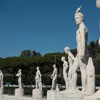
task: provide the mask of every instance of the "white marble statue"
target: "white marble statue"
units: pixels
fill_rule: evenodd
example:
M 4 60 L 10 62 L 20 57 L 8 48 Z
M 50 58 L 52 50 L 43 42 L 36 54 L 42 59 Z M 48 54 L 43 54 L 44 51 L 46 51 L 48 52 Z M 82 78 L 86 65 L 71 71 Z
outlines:
M 100 48 L 100 37 L 98 41 L 99 46 Z
M 92 94 L 94 94 L 95 90 L 95 69 L 92 58 L 93 57 L 89 57 L 88 63 L 86 68 L 87 74 L 87 83 L 86 92 Z
M 19 88 L 22 88 L 22 78 L 21 80 L 22 74 L 21 69 L 19 69 L 16 75 L 18 78 L 18 84 Z
M 53 68 L 54 68 L 53 72 L 51 76 L 52 82 L 52 86 L 51 90 L 56 90 L 57 80 L 57 69 L 55 64 L 53 64 Z
M 37 67 L 37 70 L 35 79 L 36 85 L 36 89 L 38 89 L 42 90 L 42 84 L 41 73 L 39 69 L 39 67 Z
M 86 71 L 86 65 L 88 60 L 89 54 L 89 53 L 87 49 L 87 45 L 88 33 L 87 35 L 88 31 L 88 30 L 84 23 L 84 16 L 80 11 L 82 7 L 81 5 L 76 11 L 75 14 L 75 21 L 78 26 L 78 28 L 76 34 L 77 49 L 77 55 L 74 60 L 73 66 L 72 69 L 73 67 L 72 72 L 72 90 L 75 91 L 77 90 L 76 86 L 77 88 L 76 82 L 77 84 L 77 73 L 76 71 L 79 67 L 80 69 L 81 74 L 82 86 L 82 92 L 86 92 L 86 86 L 87 78 L 86 74 L 87 76 Z
M 69 68 L 68 74 L 69 86 L 69 92 L 71 90 L 72 86 L 72 66 L 74 62 L 74 58 L 75 59 L 72 53 L 71 52 L 69 47 L 65 47 L 64 50 L 65 53 L 68 54 L 68 58 Z
M 68 79 L 67 68 L 68 70 L 68 64 L 65 58 L 66 57 L 61 57 L 61 61 L 63 62 L 63 76 L 66 86 L 66 90 L 70 89 L 69 88 Z
M 3 73 L 1 69 L 0 72 L 0 88 L 3 88 Z
M 96 0 L 96 4 L 97 8 L 100 8 L 100 0 Z

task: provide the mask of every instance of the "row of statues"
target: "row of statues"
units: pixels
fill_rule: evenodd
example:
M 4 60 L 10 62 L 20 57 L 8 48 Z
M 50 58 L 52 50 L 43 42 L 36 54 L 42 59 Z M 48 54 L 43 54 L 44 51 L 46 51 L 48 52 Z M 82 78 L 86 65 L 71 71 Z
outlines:
M 92 58 L 90 57 L 89 52 L 87 48 L 88 32 L 88 30 L 84 22 L 84 16 L 82 12 L 80 12 L 80 11 L 82 7 L 81 5 L 76 11 L 75 14 L 75 21 L 78 26 L 78 28 L 76 32 L 76 38 L 77 48 L 77 52 L 76 57 L 74 57 L 70 50 L 71 49 L 67 47 L 66 46 L 64 50 L 65 52 L 68 56 L 68 63 L 65 59 L 65 57 L 62 57 L 61 60 L 63 63 L 63 75 L 65 82 L 66 86 L 66 90 L 73 92 L 77 92 L 79 91 L 77 87 L 77 70 L 79 69 L 81 73 L 81 78 L 82 88 L 81 92 L 84 93 L 88 93 L 93 94 L 95 91 L 95 70 Z M 68 74 L 67 72 L 68 66 L 69 68 Z M 54 79 L 57 80 L 54 77 L 53 81 L 54 83 Z M 53 84 L 55 83 L 51 84 L 54 86 Z M 57 73 L 56 71 L 55 73 Z
M 88 32 L 88 30 L 84 22 L 84 14 L 81 12 L 80 11 L 82 7 L 81 5 L 76 11 L 75 14 L 75 21 L 78 26 L 78 28 L 76 32 L 76 36 L 77 50 L 77 54 L 75 58 L 71 52 L 69 47 L 65 47 L 64 50 L 65 52 L 68 56 L 68 62 L 67 62 L 65 57 L 61 57 L 61 61 L 63 62 L 63 75 L 66 87 L 66 90 L 75 92 L 80 91 L 77 88 L 77 70 L 80 69 L 81 75 L 82 88 L 82 92 L 88 92 L 93 93 L 95 90 L 95 72 L 93 63 L 92 59 L 89 54 L 89 52 L 87 48 Z M 42 90 L 42 84 L 41 73 L 39 69 L 39 67 L 37 67 L 36 75 L 35 79 L 36 85 L 36 89 L 38 89 Z M 53 72 L 51 76 L 52 82 L 52 90 L 55 90 L 56 89 L 57 81 L 57 69 L 55 63 L 53 66 L 54 69 Z M 19 88 L 22 88 L 21 75 L 22 77 L 21 69 L 19 69 L 17 74 L 15 75 L 19 78 L 18 79 Z M 2 88 L 3 80 L 3 75 L 1 70 L 0 73 L 0 84 Z M 68 72 L 67 73 L 68 66 L 69 68 Z M 94 82 L 91 82 L 92 81 Z

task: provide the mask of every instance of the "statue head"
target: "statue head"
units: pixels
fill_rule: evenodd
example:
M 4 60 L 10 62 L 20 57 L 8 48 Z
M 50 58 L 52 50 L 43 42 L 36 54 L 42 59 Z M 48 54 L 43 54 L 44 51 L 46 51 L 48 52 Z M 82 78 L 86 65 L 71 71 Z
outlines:
M 100 8 L 100 0 L 96 0 L 96 7 L 99 8 Z
M 78 23 L 78 25 L 82 22 L 84 21 L 84 17 L 83 13 L 80 12 L 80 11 L 82 7 L 81 5 L 76 11 L 75 14 L 75 21 L 77 25 Z
M 61 58 L 61 61 L 65 61 L 65 57 L 63 55 Z
M 56 68 L 56 64 L 53 64 L 53 68 Z
M 19 69 L 18 72 L 21 72 L 21 69 Z
M 64 50 L 64 51 L 67 55 L 70 50 L 70 48 L 69 47 L 65 47 Z
M 37 70 L 39 70 L 39 67 L 37 67 Z

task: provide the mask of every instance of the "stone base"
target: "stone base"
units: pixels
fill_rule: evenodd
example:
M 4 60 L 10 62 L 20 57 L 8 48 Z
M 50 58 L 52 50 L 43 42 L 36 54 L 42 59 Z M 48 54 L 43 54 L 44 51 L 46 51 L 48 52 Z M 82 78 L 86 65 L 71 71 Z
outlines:
M 79 93 L 75 93 L 64 91 L 57 91 L 49 90 L 47 93 L 47 100 L 84 100 L 84 97 L 88 96 L 89 95 L 91 94 L 82 93 L 81 92 Z
M 100 91 L 99 89 L 96 93 L 90 96 L 85 97 L 84 100 L 100 100 Z
M 32 94 L 32 98 L 38 100 L 36 99 L 40 99 L 41 100 L 42 98 L 42 90 L 38 89 L 33 89 Z
M 0 100 L 35 100 L 37 99 L 33 99 L 32 97 L 22 96 L 24 97 L 14 96 L 9 95 L 11 96 L 7 95 L 1 95 L 0 98 Z M 43 99 L 39 99 L 42 100 L 46 100 L 46 98 L 41 98 Z
M 15 96 L 19 96 L 20 97 L 24 95 L 24 89 L 22 88 L 19 88 L 15 89 Z
M 48 90 L 47 93 L 47 100 L 57 100 L 56 97 L 57 91 L 53 90 Z M 60 100 L 62 100 L 61 98 Z
M 0 95 L 4 94 L 3 93 L 3 88 L 0 88 Z

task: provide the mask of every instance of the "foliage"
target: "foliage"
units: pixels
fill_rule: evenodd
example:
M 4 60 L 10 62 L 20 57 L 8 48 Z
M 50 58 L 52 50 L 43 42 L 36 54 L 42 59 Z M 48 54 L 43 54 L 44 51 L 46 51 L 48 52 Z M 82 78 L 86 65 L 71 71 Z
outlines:
M 17 83 L 17 79 L 16 74 L 19 68 L 23 69 L 22 70 L 23 75 L 22 76 L 23 84 L 28 84 L 30 85 L 35 84 L 35 77 L 36 67 L 39 66 L 41 71 L 42 75 L 43 84 L 51 84 L 51 81 L 50 76 L 52 72 L 53 68 L 52 67 L 53 64 L 56 64 L 58 69 L 58 83 L 60 84 L 64 84 L 64 82 L 62 72 L 62 66 L 61 57 L 64 56 L 65 56 L 67 61 L 67 59 L 68 54 L 67 56 L 66 54 L 62 52 L 50 53 L 43 55 L 41 55 L 38 51 L 37 53 L 34 49 L 33 51 L 29 50 L 23 50 L 20 55 L 21 56 L 15 57 L 10 57 L 4 58 L 0 58 L 0 69 L 3 70 L 4 76 L 4 83 L 18 84 Z M 88 44 L 88 49 L 90 53 L 90 56 L 94 58 L 93 59 L 96 71 L 96 76 L 98 76 L 100 77 L 100 48 L 98 44 L 98 39 L 96 42 L 92 41 L 91 41 L 89 46 Z M 74 55 L 75 56 L 77 52 L 77 50 L 76 49 L 72 49 L 71 51 Z M 97 77 L 96 77 L 97 85 L 100 85 L 100 79 Z M 77 83 L 80 84 L 80 81 Z

